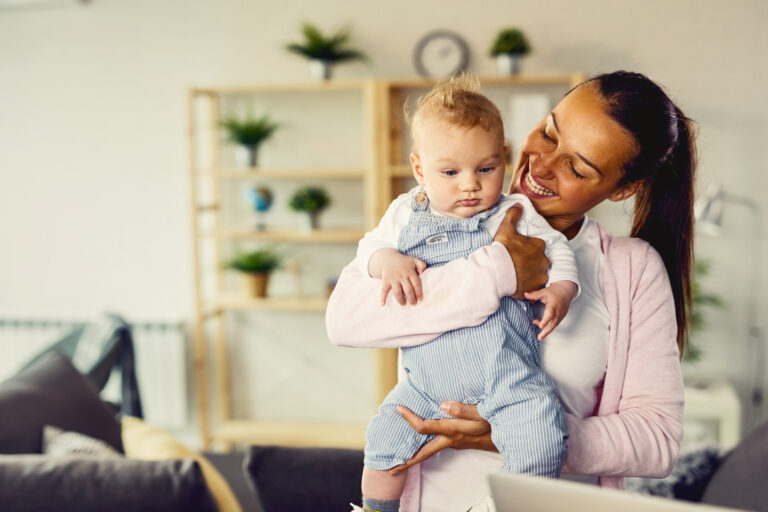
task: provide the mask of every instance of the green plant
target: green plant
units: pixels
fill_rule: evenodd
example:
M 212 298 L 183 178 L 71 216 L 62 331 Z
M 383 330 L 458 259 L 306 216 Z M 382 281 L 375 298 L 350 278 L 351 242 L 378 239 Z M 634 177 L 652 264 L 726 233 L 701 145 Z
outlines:
M 306 186 L 296 190 L 290 199 L 289 205 L 294 211 L 313 213 L 319 212 L 328 207 L 332 203 L 328 194 L 323 188 L 311 186 Z
M 287 44 L 286 49 L 292 52 L 310 59 L 322 60 L 332 62 L 339 62 L 359 59 L 362 60 L 368 59 L 366 55 L 360 51 L 342 47 L 348 42 L 350 35 L 350 28 L 343 28 L 327 38 L 313 25 L 305 22 L 302 26 L 302 33 L 304 37 L 304 41 L 302 44 L 296 43 Z
M 506 28 L 499 32 L 490 49 L 490 55 L 493 57 L 503 54 L 513 54 L 524 55 L 528 53 L 531 49 L 527 39 L 523 32 L 519 29 L 515 28 Z
M 724 307 L 724 303 L 720 297 L 714 294 L 703 292 L 701 284 L 701 279 L 709 274 L 711 269 L 711 265 L 709 261 L 701 259 L 696 261 L 694 269 L 694 276 L 691 284 L 692 290 L 692 303 L 688 305 L 687 313 L 691 334 L 702 330 L 706 324 L 702 310 L 708 307 L 720 308 Z M 684 355 L 683 360 L 689 362 L 694 362 L 699 360 L 702 354 L 700 349 L 690 343 L 689 339 Z
M 243 120 L 238 119 L 234 117 L 229 117 L 220 121 L 220 125 L 226 130 L 230 141 L 240 144 L 249 148 L 257 147 L 263 142 L 269 138 L 280 125 L 272 121 L 266 114 L 258 118 L 249 117 Z
M 272 249 L 265 248 L 260 250 L 239 253 L 231 259 L 225 264 L 225 268 L 233 269 L 245 273 L 268 273 L 278 268 L 281 263 L 282 257 Z

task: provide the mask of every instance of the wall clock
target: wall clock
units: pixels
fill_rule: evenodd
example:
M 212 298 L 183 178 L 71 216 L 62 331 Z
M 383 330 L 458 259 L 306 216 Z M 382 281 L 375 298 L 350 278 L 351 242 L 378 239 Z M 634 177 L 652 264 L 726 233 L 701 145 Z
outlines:
M 463 72 L 467 67 L 469 60 L 469 49 L 467 43 L 456 33 L 445 30 L 436 30 L 426 34 L 418 41 L 414 51 L 414 64 L 418 73 L 423 77 L 434 78 L 445 78 Z

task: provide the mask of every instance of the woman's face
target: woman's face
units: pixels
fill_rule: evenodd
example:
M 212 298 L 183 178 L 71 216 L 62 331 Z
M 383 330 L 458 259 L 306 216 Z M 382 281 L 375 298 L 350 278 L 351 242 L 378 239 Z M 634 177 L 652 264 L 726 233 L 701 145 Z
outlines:
M 526 138 L 521 149 L 510 191 L 523 194 L 530 198 L 535 207 L 553 226 L 571 239 L 577 233 L 584 215 L 593 207 L 606 199 L 618 201 L 628 198 L 636 191 L 638 184 L 618 186 L 625 165 L 635 153 L 635 140 L 605 112 L 602 99 L 594 85 L 587 83 L 572 91 L 556 107 Z

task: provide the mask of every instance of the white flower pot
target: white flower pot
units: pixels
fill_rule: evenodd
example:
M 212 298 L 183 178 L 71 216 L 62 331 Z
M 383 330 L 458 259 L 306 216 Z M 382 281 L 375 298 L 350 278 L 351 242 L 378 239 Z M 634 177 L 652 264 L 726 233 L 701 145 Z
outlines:
M 519 73 L 519 68 L 520 54 L 500 54 L 496 56 L 497 68 L 500 75 L 513 75 Z
M 331 78 L 332 65 L 331 61 L 322 60 L 318 59 L 314 59 L 309 61 L 310 74 L 313 80 L 320 82 L 328 80 Z
M 307 212 L 301 214 L 299 218 L 299 230 L 302 234 L 307 235 L 311 234 L 314 230 L 318 229 L 319 225 L 319 212 Z
M 252 148 L 240 145 L 235 148 L 234 158 L 235 156 L 235 163 L 238 168 L 244 169 L 254 167 L 256 167 L 258 162 L 258 148 Z

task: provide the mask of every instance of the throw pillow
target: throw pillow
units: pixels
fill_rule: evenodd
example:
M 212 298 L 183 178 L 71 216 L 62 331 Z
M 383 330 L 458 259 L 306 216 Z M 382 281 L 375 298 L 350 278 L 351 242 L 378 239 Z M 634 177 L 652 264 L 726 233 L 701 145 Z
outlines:
M 78 372 L 67 358 L 56 352 L 48 352 L 21 370 L 18 374 L 0 384 L 0 453 L 42 453 L 42 431 L 45 424 L 54 425 L 65 430 L 77 432 L 102 440 L 118 451 L 122 452 L 120 425 L 110 407 L 101 400 L 95 386 L 84 376 Z
M 109 445 L 104 442 L 86 435 L 75 432 L 65 431 L 52 425 L 45 425 L 43 430 L 42 453 L 50 456 L 74 455 L 104 457 L 121 457 L 122 455 Z
M 646 478 L 626 478 L 626 485 L 627 490 L 644 494 L 685 500 L 697 502 L 701 499 L 703 492 L 720 461 L 720 451 L 715 445 L 681 455 L 669 476 L 660 479 Z
M 152 461 L 133 460 L 120 457 L 102 459 L 90 456 L 52 457 L 38 454 L 28 455 L 0 455 L 0 503 L 3 512 L 49 512 L 53 510 L 87 512 L 214 512 L 218 509 L 206 485 L 199 466 L 194 460 Z
M 221 512 L 242 512 L 242 508 L 226 480 L 206 458 L 197 452 L 188 448 L 169 433 L 148 424 L 137 418 L 126 416 L 122 418 L 123 430 L 123 442 L 126 456 L 133 459 L 154 460 L 179 459 L 193 459 L 199 464 L 211 493 L 216 501 Z
M 363 452 L 359 450 L 327 448 L 293 448 L 285 447 L 253 446 L 247 453 L 244 465 L 251 484 L 256 491 L 265 512 L 295 511 L 304 510 L 315 512 L 337 512 L 341 510 L 349 510 L 349 503 L 359 503 L 361 498 L 360 483 L 363 467 Z
M 766 485 L 768 478 L 768 425 L 766 421 L 744 439 L 724 458 L 712 477 L 702 497 L 702 503 L 710 504 L 749 510 L 768 510 L 768 489 Z

